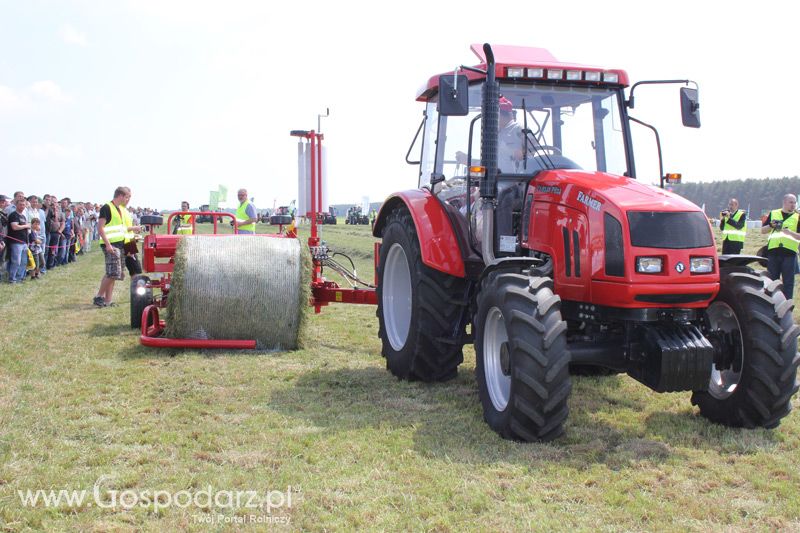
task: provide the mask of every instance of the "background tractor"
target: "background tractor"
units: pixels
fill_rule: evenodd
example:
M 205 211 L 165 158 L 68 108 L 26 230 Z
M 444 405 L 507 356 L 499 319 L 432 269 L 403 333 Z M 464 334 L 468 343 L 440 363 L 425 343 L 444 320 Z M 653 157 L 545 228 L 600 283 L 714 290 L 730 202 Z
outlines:
M 289 206 L 279 206 L 275 211 L 270 217 L 270 225 L 287 225 L 291 224 L 292 218 L 290 208 Z
M 419 140 L 419 189 L 392 194 L 382 206 L 373 233 L 382 238 L 377 269 L 379 334 L 388 370 L 404 380 L 441 381 L 455 377 L 465 343 L 475 343 L 477 383 L 485 421 L 503 437 L 526 441 L 556 439 L 564 430 L 573 373 L 626 373 L 657 392 L 688 391 L 703 417 L 727 426 L 774 428 L 791 409 L 790 399 L 797 390 L 797 328 L 792 319 L 793 304 L 782 295 L 780 282 L 768 279 L 750 267 L 765 260 L 750 256 L 718 256 L 708 220 L 697 206 L 679 196 L 637 181 L 631 132 L 634 123 L 648 125 L 628 114 L 634 107 L 634 89 L 643 84 L 679 83 L 683 125 L 700 127 L 696 84 L 688 80 L 657 80 L 630 85 L 626 71 L 561 63 L 543 48 L 472 46 L 481 64 L 430 78 L 416 99 L 425 105 L 422 124 L 408 154 Z M 659 169 L 661 182 L 679 179 Z
M 353 225 L 365 225 L 369 224 L 369 219 L 368 215 L 362 213 L 362 206 L 353 206 L 348 209 L 345 223 Z

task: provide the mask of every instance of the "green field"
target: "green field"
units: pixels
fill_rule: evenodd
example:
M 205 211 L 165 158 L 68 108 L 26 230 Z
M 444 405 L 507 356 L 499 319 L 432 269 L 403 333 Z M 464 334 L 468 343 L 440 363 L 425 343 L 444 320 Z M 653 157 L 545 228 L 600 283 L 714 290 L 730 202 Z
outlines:
M 469 346 L 456 380 L 432 385 L 398 381 L 383 368 L 374 307 L 331 305 L 310 320 L 307 347 L 295 352 L 261 354 L 147 349 L 138 344 L 138 333 L 129 328 L 127 283 L 117 283 L 115 308 L 98 309 L 90 305 L 103 271 L 102 255 L 96 251 L 36 282 L 0 287 L 0 531 L 53 530 L 104 531 L 234 530 L 239 528 L 293 530 L 418 530 L 751 531 L 800 530 L 800 419 L 796 410 L 774 431 L 729 429 L 706 422 L 689 403 L 690 393 L 655 394 L 628 377 L 575 377 L 565 437 L 549 444 L 522 444 L 502 440 L 483 422 L 474 375 L 474 352 Z M 212 491 L 254 491 L 260 495 L 289 490 L 292 502 L 270 509 L 210 503 L 159 508 L 154 505 L 110 505 L 112 495 L 134 494 L 142 504 L 144 491 L 197 494 L 210 486 Z M 334 249 L 351 255 L 362 277 L 372 279 L 372 239 L 368 226 L 324 226 L 324 238 Z M 80 505 L 23 506 L 17 491 L 44 489 L 92 489 L 99 479 L 104 505 L 89 499 Z M 746 252 L 765 240 L 751 231 Z

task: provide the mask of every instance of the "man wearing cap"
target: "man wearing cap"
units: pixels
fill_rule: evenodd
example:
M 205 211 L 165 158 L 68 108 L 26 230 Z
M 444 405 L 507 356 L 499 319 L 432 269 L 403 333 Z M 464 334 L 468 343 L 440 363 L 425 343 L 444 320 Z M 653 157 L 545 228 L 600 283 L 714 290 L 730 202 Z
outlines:
M 514 116 L 513 106 L 510 100 L 501 96 L 499 102 L 499 109 L 498 156 L 498 167 L 501 172 L 518 172 L 519 162 L 523 159 L 524 151 L 524 135 L 522 131 L 522 127 L 515 121 Z
M 504 173 L 515 173 L 519 171 L 519 165 L 524 155 L 524 135 L 521 126 L 514 120 L 513 103 L 502 95 L 499 100 L 498 161 L 498 169 Z M 459 151 L 456 154 L 456 159 L 459 164 L 466 164 L 466 153 Z

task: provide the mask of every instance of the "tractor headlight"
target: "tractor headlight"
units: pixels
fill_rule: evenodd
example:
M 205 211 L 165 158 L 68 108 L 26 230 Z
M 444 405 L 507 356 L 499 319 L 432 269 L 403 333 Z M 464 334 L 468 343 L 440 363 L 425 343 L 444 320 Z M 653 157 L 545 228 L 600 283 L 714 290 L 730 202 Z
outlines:
M 138 296 L 144 296 L 146 293 L 146 288 L 143 286 L 138 286 L 135 291 Z
M 663 261 L 661 257 L 636 257 L 636 270 L 638 273 L 649 274 L 657 274 L 662 272 L 663 265 Z
M 713 272 L 714 268 L 714 257 L 690 257 L 690 272 L 693 274 L 709 273 Z

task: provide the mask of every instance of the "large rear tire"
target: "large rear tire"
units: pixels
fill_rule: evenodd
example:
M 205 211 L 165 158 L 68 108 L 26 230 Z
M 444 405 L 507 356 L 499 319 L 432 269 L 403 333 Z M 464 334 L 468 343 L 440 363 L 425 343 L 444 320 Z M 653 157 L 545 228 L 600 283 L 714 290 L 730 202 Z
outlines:
M 478 295 L 477 313 L 473 322 L 475 330 L 476 373 L 485 422 L 504 438 L 523 441 L 548 441 L 559 437 L 564 431 L 563 425 L 568 415 L 568 399 L 571 389 L 566 332 L 567 326 L 560 314 L 560 298 L 554 294 L 552 279 L 505 272 L 494 272 L 485 279 Z
M 781 290 L 782 284 L 749 272 L 727 272 L 723 270 L 721 274 L 720 292 L 704 314 L 707 333 L 722 332 L 731 337 L 735 355 L 728 364 L 713 367 L 708 390 L 694 392 L 690 401 L 699 407 L 701 415 L 714 422 L 728 426 L 752 428 L 756 427 L 775 428 L 791 409 L 791 397 L 798 391 L 797 370 L 800 359 L 797 342 L 800 330 L 792 318 L 793 303 L 785 298 Z
M 458 365 L 463 361 L 463 348 L 467 315 L 466 280 L 429 268 L 422 263 L 420 247 L 412 217 L 404 206 L 393 210 L 387 218 L 379 257 L 377 297 L 378 302 L 379 336 L 382 342 L 382 353 L 387 362 L 387 369 L 401 380 L 442 381 L 456 377 Z
M 142 316 L 143 310 L 154 302 L 152 287 L 148 287 L 150 280 L 148 276 L 139 274 L 132 277 L 130 285 L 130 322 L 131 328 L 137 329 L 141 327 Z

